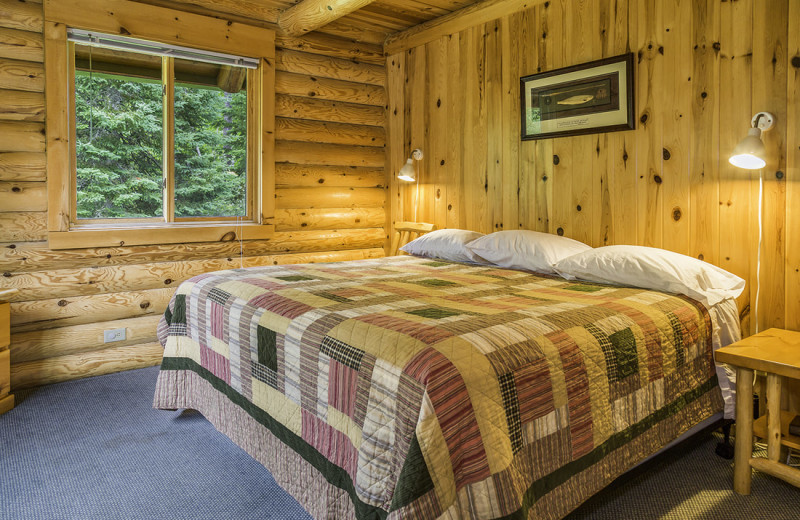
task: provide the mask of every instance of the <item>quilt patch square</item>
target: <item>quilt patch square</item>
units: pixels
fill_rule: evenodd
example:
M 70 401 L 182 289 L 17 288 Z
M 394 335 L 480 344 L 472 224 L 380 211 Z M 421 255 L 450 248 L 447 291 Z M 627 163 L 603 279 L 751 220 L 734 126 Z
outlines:
M 317 279 L 311 276 L 301 275 L 287 275 L 285 276 L 276 276 L 275 278 L 283 281 L 290 282 L 303 281 L 307 281 Z
M 358 371 L 335 360 L 331 360 L 330 364 L 328 386 L 328 404 L 353 419 L 355 409 L 356 393 L 358 381 Z
M 637 351 L 636 340 L 630 327 L 617 332 L 608 336 L 616 364 L 618 377 L 622 379 L 635 373 L 638 371 L 638 355 Z
M 428 308 L 419 309 L 411 311 L 407 311 L 406 313 L 426 318 L 437 319 L 441 319 L 462 314 L 464 312 L 442 307 L 426 307 Z
M 276 332 L 265 328 L 259 325 L 257 328 L 257 356 L 258 362 L 277 373 L 277 336 Z
M 364 355 L 364 351 L 355 348 L 343 342 L 326 335 L 322 340 L 320 351 L 329 356 L 340 363 L 357 371 L 359 368 Z
M 250 364 L 251 375 L 257 380 L 269 385 L 273 388 L 278 389 L 278 380 L 276 372 L 259 363 L 251 361 Z
M 458 285 L 457 283 L 452 281 L 434 278 L 427 278 L 429 279 L 412 280 L 412 284 L 413 283 L 426 287 L 450 287 Z
M 533 361 L 517 370 L 514 378 L 515 388 L 519 405 L 519 416 L 521 423 L 527 423 L 551 413 L 554 409 L 553 391 L 551 381 L 550 370 L 546 359 L 542 358 Z
M 231 296 L 231 294 L 216 287 L 211 289 L 208 293 L 208 299 L 222 306 L 226 305 L 228 300 Z

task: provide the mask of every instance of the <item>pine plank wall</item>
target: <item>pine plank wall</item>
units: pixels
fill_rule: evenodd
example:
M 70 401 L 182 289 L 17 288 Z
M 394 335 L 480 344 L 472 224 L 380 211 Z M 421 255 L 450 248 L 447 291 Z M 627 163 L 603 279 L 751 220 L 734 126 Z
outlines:
M 800 0 L 551 0 L 388 57 L 390 199 L 393 220 L 416 220 L 486 232 L 521 228 L 557 233 L 592 245 L 633 244 L 661 247 L 700 258 L 740 275 L 750 283 L 739 302 L 744 333 L 752 332 L 758 241 L 758 174 L 731 167 L 726 158 L 748 129 L 753 113 L 766 110 L 776 114 L 776 127 L 763 135 L 770 159 L 765 169 L 758 325 L 760 330 L 773 326 L 800 330 L 800 53 Z M 636 131 L 520 142 L 519 78 L 523 76 L 628 52 L 635 53 Z M 419 202 L 415 211 L 416 187 L 393 179 L 413 148 L 423 148 Z
M 15 287 L 21 290 L 12 304 L 11 369 L 12 389 L 156 364 L 163 352 L 155 336 L 157 322 L 177 284 L 198 273 L 240 266 L 238 242 L 228 242 L 52 251 L 47 248 L 46 211 L 45 120 L 42 23 L 42 4 L 33 0 L 0 0 L 0 275 L 0 287 Z M 317 261 L 332 261 L 383 256 L 385 229 L 385 69 L 381 46 L 374 43 L 357 43 L 323 34 L 294 39 L 276 38 L 276 233 L 273 239 L 244 242 L 244 266 Z M 128 331 L 126 341 L 103 344 L 103 329 L 124 328 Z

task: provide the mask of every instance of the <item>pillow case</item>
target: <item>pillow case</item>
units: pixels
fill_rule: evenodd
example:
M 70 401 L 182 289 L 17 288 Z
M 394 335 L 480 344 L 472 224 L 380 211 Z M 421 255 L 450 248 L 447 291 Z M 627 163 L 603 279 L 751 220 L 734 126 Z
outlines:
M 566 257 L 591 249 L 588 245 L 578 241 L 552 234 L 526 230 L 511 230 L 491 233 L 468 243 L 467 248 L 485 260 L 497 266 L 502 267 L 527 270 L 550 274 L 555 274 L 552 264 Z
M 566 279 L 578 279 L 603 283 L 619 284 L 683 294 L 701 302 L 707 306 L 712 306 L 726 299 L 738 297 L 745 287 L 745 280 L 720 268 L 700 260 L 677 253 L 661 249 L 641 246 L 616 245 L 596 248 L 561 260 L 554 265 L 555 271 Z
M 413 255 L 456 262 L 465 262 L 485 264 L 484 260 L 465 247 L 465 244 L 483 236 L 483 233 L 458 229 L 440 229 L 422 235 L 399 249 Z

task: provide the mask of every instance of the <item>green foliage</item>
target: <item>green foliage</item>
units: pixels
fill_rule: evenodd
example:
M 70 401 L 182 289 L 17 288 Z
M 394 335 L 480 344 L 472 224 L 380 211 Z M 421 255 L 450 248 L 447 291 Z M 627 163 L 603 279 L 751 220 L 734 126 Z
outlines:
M 157 217 L 162 215 L 161 187 L 162 179 L 162 113 L 161 88 L 159 84 L 119 80 L 106 77 L 92 77 L 79 73 L 76 77 L 76 102 L 77 218 Z
M 233 94 L 220 91 L 180 85 L 175 88 L 175 182 L 176 216 L 230 216 L 243 215 L 246 185 L 246 91 Z
M 127 78 L 76 73 L 76 90 L 77 218 L 149 218 L 162 216 L 162 153 L 163 141 L 162 118 L 162 86 L 158 83 Z M 246 187 L 246 93 L 229 94 L 218 90 L 180 84 L 175 90 L 175 184 L 176 216 L 193 216 L 206 217 L 243 215 Z

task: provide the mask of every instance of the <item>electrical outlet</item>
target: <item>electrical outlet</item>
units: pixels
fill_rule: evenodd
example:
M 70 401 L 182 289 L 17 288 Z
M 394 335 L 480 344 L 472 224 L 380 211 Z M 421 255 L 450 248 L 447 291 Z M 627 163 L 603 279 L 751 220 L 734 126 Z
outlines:
M 118 329 L 110 329 L 104 331 L 104 343 L 114 342 L 121 341 L 126 339 L 126 328 L 120 328 Z

